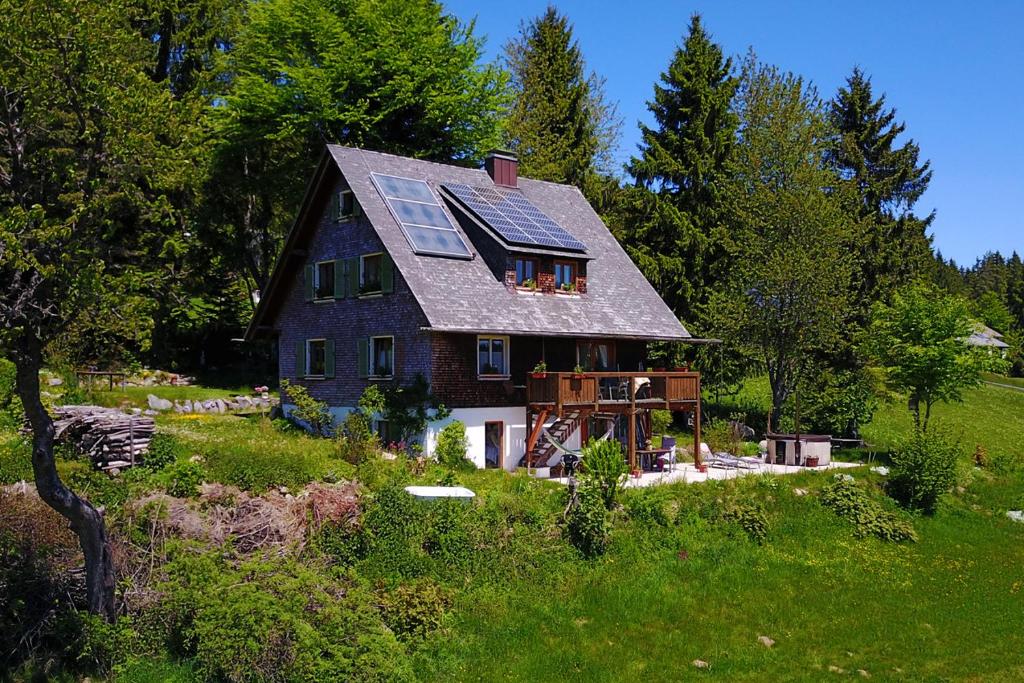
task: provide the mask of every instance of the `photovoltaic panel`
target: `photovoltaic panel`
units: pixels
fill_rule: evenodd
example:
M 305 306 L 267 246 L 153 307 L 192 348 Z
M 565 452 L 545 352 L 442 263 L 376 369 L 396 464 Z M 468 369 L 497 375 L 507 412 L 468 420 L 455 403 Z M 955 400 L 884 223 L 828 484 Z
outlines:
M 509 244 L 543 247 L 584 252 L 586 246 L 537 208 L 519 190 L 488 187 L 477 187 L 459 183 L 450 183 L 441 186 L 464 206 L 494 230 Z
M 416 253 L 469 258 L 471 253 L 461 236 L 454 227 L 429 186 L 424 181 L 375 173 L 371 173 L 372 180 L 395 218 L 400 224 L 408 240 Z

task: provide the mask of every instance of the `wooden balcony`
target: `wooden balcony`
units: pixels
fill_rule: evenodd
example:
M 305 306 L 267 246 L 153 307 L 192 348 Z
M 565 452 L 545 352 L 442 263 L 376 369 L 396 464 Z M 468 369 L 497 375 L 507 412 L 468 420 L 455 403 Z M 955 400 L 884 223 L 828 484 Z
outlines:
M 641 371 L 637 372 L 587 372 L 579 374 L 570 372 L 552 372 L 528 375 L 526 385 L 527 401 L 531 408 L 553 410 L 556 415 L 561 415 L 564 409 L 585 407 L 601 412 L 626 412 L 630 407 L 687 410 L 700 400 L 700 374 L 696 372 Z

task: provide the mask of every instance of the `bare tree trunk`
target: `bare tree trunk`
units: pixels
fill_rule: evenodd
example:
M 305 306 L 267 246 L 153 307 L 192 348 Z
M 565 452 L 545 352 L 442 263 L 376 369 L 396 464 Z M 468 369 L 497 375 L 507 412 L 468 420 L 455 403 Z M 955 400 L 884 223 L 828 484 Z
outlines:
M 40 398 L 39 372 L 41 365 L 41 344 L 33 335 L 26 335 L 17 355 L 17 391 L 33 432 L 32 462 L 36 487 L 41 499 L 69 521 L 71 528 L 78 537 L 85 558 L 87 602 L 89 611 L 110 620 L 114 619 L 115 576 L 111 549 L 102 512 L 69 490 L 60 479 L 56 469 L 53 449 L 54 443 L 54 425 Z

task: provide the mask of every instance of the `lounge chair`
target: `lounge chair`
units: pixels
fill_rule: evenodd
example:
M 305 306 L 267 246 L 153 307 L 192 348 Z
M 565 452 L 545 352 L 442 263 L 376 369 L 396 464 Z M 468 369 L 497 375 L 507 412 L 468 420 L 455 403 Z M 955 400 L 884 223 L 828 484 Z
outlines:
M 710 467 L 714 467 L 722 469 L 732 469 L 736 470 L 741 469 L 749 470 L 760 469 L 762 463 L 760 459 L 751 457 L 738 457 L 725 452 L 718 452 L 705 459 L 705 463 Z

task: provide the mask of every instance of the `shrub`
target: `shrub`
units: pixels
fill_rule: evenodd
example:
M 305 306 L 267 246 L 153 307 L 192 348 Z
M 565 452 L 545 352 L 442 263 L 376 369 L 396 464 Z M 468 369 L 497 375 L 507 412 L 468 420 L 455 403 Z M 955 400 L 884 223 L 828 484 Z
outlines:
M 889 493 L 898 501 L 908 508 L 920 510 L 928 514 L 934 513 L 941 495 L 947 492 L 955 484 L 958 449 L 954 442 L 934 427 L 929 431 L 916 430 L 913 434 L 901 442 L 892 454 L 893 471 L 888 486 Z
M 451 594 L 431 579 L 421 579 L 413 582 L 402 584 L 392 589 L 382 589 L 377 592 L 380 610 L 384 621 L 400 640 L 408 642 L 419 642 L 432 632 L 441 628 L 452 603 Z
M 1012 474 L 1024 470 L 1024 456 L 1006 451 L 1001 451 L 991 456 L 989 462 L 989 466 L 992 471 L 1003 475 Z
M 336 438 L 338 457 L 351 464 L 358 465 L 366 460 L 379 454 L 380 448 L 379 438 L 372 430 L 369 416 L 360 411 L 351 411 L 346 415 Z
M 163 470 L 158 480 L 169 495 L 182 498 L 198 496 L 200 485 L 205 481 L 205 473 L 200 463 L 189 461 L 185 461 L 172 464 Z
M 405 491 L 400 483 L 394 482 L 386 485 L 375 493 L 364 514 L 363 523 L 368 560 L 372 561 L 384 576 L 418 576 L 425 571 L 427 557 L 421 544 L 425 517 L 423 506 Z
M 442 429 L 439 435 L 434 454 L 439 464 L 451 470 L 468 470 L 473 468 L 472 463 L 466 458 L 468 449 L 465 424 L 459 420 L 453 420 Z
M 10 436 L 0 435 L 0 485 L 7 484 L 12 484 L 22 480 L 33 481 L 33 472 L 31 458 L 31 444 L 29 439 L 16 435 Z
M 646 525 L 668 526 L 670 521 L 659 493 L 651 488 L 637 489 L 624 500 L 624 506 L 631 520 Z
M 599 492 L 606 509 L 612 509 L 615 504 L 619 489 L 625 482 L 628 470 L 619 442 L 613 439 L 601 440 L 591 438 L 583 449 L 583 456 L 580 467 L 581 473 L 581 480 L 593 485 L 594 489 Z
M 281 389 L 295 406 L 291 414 L 292 418 L 308 426 L 310 431 L 319 436 L 327 436 L 333 424 L 333 417 L 326 402 L 318 400 L 310 395 L 306 387 L 289 383 L 285 378 L 281 380 Z
M 323 568 L 301 564 L 291 557 L 249 561 L 236 568 L 209 554 L 200 558 L 180 558 L 167 565 L 170 580 L 160 587 L 165 597 L 164 611 L 172 626 L 167 633 L 177 638 L 187 654 L 193 653 L 202 678 L 223 680 L 404 681 L 413 679 L 408 657 L 392 632 L 385 627 L 373 594 L 354 583 L 335 578 Z
M 576 500 L 568 512 L 566 527 L 566 535 L 569 542 L 586 558 L 594 558 L 604 554 L 607 548 L 609 531 L 608 515 L 602 490 L 592 481 L 581 481 L 576 490 Z
M 702 436 L 703 440 L 708 446 L 713 453 L 724 452 L 735 454 L 739 452 L 741 442 L 733 426 L 728 421 L 719 419 L 713 421 L 706 425 L 702 431 Z
M 427 526 L 423 546 L 430 556 L 438 560 L 447 568 L 461 566 L 466 563 L 473 550 L 468 534 L 467 523 L 467 506 L 461 501 L 448 499 L 432 502 L 427 519 Z
M 832 483 L 824 487 L 821 494 L 821 501 L 824 506 L 831 510 L 838 516 L 856 525 L 855 533 L 859 537 L 873 536 L 891 542 L 917 541 L 916 532 L 911 524 L 894 513 L 883 509 L 879 502 L 871 498 L 866 491 L 853 481 L 840 477 Z
M 142 465 L 151 470 L 160 470 L 177 461 L 179 456 L 184 454 L 185 450 L 175 437 L 167 433 L 157 432 L 150 441 L 148 450 Z
M 769 528 L 767 513 L 759 506 L 747 503 L 731 502 L 724 506 L 720 513 L 721 519 L 726 522 L 735 524 L 741 528 L 751 540 L 758 544 L 762 544 L 767 540 Z
M 672 412 L 662 409 L 656 409 L 651 411 L 651 433 L 660 435 L 664 434 L 672 422 Z

